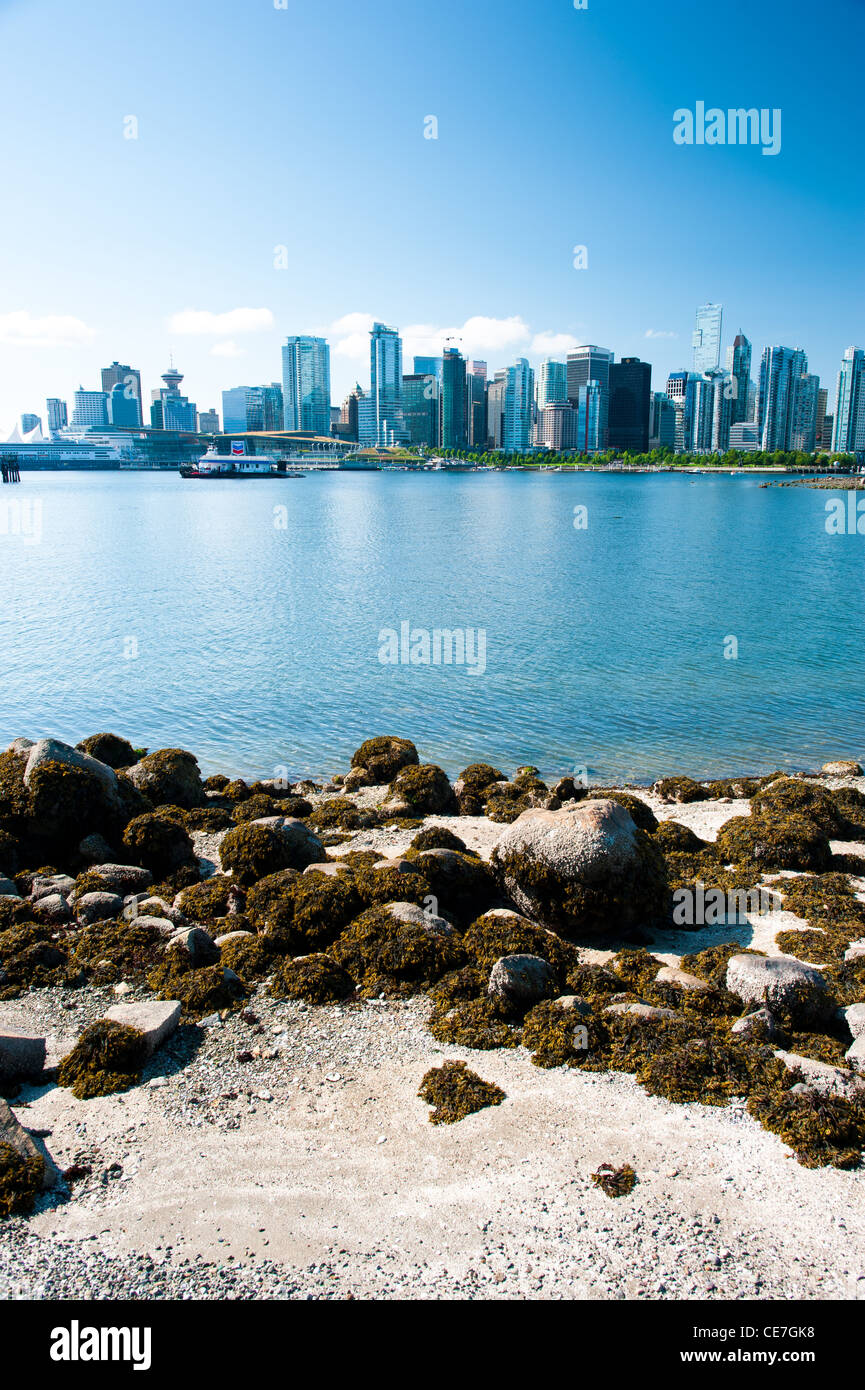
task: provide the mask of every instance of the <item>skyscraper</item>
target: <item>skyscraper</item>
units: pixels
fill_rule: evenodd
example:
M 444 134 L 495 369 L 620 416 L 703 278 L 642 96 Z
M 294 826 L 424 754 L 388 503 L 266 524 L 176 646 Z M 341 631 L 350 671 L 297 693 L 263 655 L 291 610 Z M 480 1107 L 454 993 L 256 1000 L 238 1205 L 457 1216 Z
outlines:
M 466 407 L 466 362 L 457 348 L 445 348 L 443 355 L 442 407 L 442 447 L 458 449 L 466 447 L 468 441 L 468 433 Z
M 125 417 L 130 425 L 141 425 L 143 420 L 141 380 L 139 370 L 115 361 L 109 367 L 101 369 L 102 390 L 110 396 L 115 386 L 119 384 L 123 387 L 126 399 L 136 403 L 130 409 L 118 404 L 118 413 Z
M 692 339 L 693 353 L 693 370 L 698 373 L 717 369 L 720 365 L 720 358 L 723 306 L 719 304 L 705 304 L 697 308 L 696 315 L 696 324 Z
M 636 453 L 648 452 L 649 408 L 651 396 L 651 364 L 629 356 L 617 364 L 611 363 L 609 371 L 608 447 Z
M 844 352 L 837 382 L 833 448 L 836 452 L 851 453 L 865 451 L 865 350 L 851 346 Z
M 813 374 L 803 373 L 798 380 L 791 433 L 791 448 L 795 450 L 810 453 L 814 452 L 816 445 L 819 387 L 819 377 Z
M 537 376 L 537 404 L 540 412 L 553 402 L 559 402 L 568 400 L 567 383 L 567 367 L 566 363 L 548 359 L 541 363 Z
M 566 400 L 557 399 L 551 401 L 540 410 L 539 443 L 542 447 L 560 452 L 577 449 L 578 445 L 578 411 Z
M 468 442 L 471 447 L 485 448 L 486 436 L 486 377 L 487 365 L 485 361 L 469 360 L 466 365 L 466 419 Z
M 505 394 L 507 385 L 507 372 L 498 370 L 487 388 L 487 444 L 490 449 L 499 450 L 503 447 Z
M 128 386 L 119 380 L 112 388 L 108 395 L 108 414 L 111 425 L 117 428 L 140 428 L 141 422 L 140 402 Z
M 67 403 L 58 398 L 48 398 L 46 402 L 48 431 L 52 432 L 65 427 L 68 421 Z
M 410 444 L 420 446 L 434 447 L 438 444 L 440 423 L 441 391 L 437 377 L 433 374 L 417 373 L 402 377 L 402 407 Z
M 283 384 L 283 428 L 290 432 L 306 432 L 330 437 L 330 373 L 329 346 L 324 338 L 294 335 L 287 338 L 282 350 Z
M 184 376 L 174 366 L 172 361 L 169 368 L 161 377 L 164 387 L 152 392 L 151 415 L 151 427 L 171 431 L 196 433 L 197 411 L 195 404 L 182 395 L 179 388 Z
M 583 345 L 568 353 L 566 367 L 566 384 L 567 398 L 573 404 L 578 404 L 579 388 L 591 380 L 597 381 L 605 392 L 609 387 L 609 368 L 614 359 L 614 353 L 610 350 L 592 345 Z
M 198 423 L 198 432 L 205 434 L 216 434 L 220 433 L 220 423 L 218 411 L 213 407 L 208 410 L 199 412 Z
M 749 340 L 740 332 L 736 336 L 733 343 L 727 350 L 727 369 L 735 385 L 732 406 L 732 423 L 742 422 L 748 418 L 748 389 L 750 381 L 752 346 Z
M 676 414 L 675 448 L 677 452 L 688 452 L 693 446 L 693 426 L 697 373 L 682 370 L 671 373 L 667 378 L 666 394 L 673 403 Z
M 675 409 L 669 397 L 664 392 L 654 392 L 652 396 L 650 406 L 649 439 L 649 449 L 675 449 L 675 426 L 676 420 Z
M 376 321 L 370 333 L 370 394 L 358 401 L 358 436 L 361 443 L 369 445 L 403 444 L 408 442 L 408 434 L 402 409 L 402 342 L 397 330 Z
M 41 418 L 37 415 L 30 413 L 24 413 L 21 417 L 21 430 L 22 434 L 29 433 L 38 427 L 41 433 Z
M 587 453 L 597 452 L 606 448 L 608 390 L 597 381 L 591 380 L 578 387 L 577 414 L 577 447 L 580 452 Z
M 800 379 L 807 374 L 807 359 L 803 350 L 777 346 L 765 347 L 762 357 L 757 399 L 757 422 L 760 438 L 760 447 L 764 452 L 785 451 L 791 448 L 796 415 Z
M 504 431 L 503 446 L 506 452 L 527 452 L 531 446 L 534 403 L 534 373 L 526 358 L 518 358 L 515 364 L 507 370 L 504 410 Z

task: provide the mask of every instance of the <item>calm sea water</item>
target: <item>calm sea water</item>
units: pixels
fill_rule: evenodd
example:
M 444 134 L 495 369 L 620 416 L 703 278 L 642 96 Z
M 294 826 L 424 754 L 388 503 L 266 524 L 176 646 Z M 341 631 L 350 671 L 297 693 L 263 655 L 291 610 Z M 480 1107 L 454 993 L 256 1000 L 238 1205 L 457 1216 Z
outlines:
M 345 770 L 352 750 L 368 735 L 391 732 L 414 739 L 422 755 L 454 773 L 472 760 L 489 759 L 508 771 L 528 761 L 550 776 L 585 766 L 594 778 L 650 780 L 663 773 L 707 774 L 816 766 L 833 755 L 865 757 L 864 536 L 829 536 L 825 529 L 825 492 L 761 487 L 754 477 L 318 474 L 297 481 L 191 482 L 172 474 L 26 474 L 20 486 L 0 491 L 0 747 L 18 735 L 52 734 L 70 742 L 107 728 L 149 747 L 184 745 L 198 755 L 204 770 L 265 776 L 286 765 L 291 776 Z M 486 670 L 473 675 L 467 665 L 385 665 L 379 660 L 380 632 L 408 622 L 411 629 L 481 629 L 486 635 Z M 587 507 L 587 527 L 574 529 L 577 506 Z

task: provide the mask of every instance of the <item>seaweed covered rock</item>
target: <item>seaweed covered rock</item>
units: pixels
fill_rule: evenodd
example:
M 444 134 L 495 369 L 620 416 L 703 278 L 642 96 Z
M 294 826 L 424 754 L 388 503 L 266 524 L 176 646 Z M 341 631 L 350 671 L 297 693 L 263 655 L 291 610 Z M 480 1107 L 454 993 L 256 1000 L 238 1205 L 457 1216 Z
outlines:
M 321 1004 L 348 998 L 355 992 L 355 981 L 330 955 L 319 953 L 293 958 L 286 958 L 280 962 L 270 979 L 270 990 L 276 997 L 303 1000 L 312 1004 Z
M 751 865 L 761 870 L 811 870 L 819 872 L 828 868 L 831 862 L 831 850 L 828 837 L 809 815 L 793 812 L 765 810 L 747 817 L 733 817 L 721 826 L 715 843 L 717 851 L 728 862 Z
M 803 1026 L 829 1018 L 835 1011 L 825 976 L 818 970 L 793 957 L 783 956 L 769 957 L 752 954 L 734 954 L 729 959 L 726 972 L 726 989 L 745 1003 L 764 1005 L 777 1017 L 787 1017 Z
M 465 963 L 465 955 L 458 936 L 451 925 L 439 917 L 426 913 L 414 903 L 397 902 L 365 910 L 331 946 L 330 954 L 356 981 L 362 994 L 367 997 L 383 994 L 391 996 L 410 995 Z
M 861 1102 L 808 1090 L 780 1090 L 776 1088 L 759 1091 L 748 1100 L 749 1113 L 768 1130 L 775 1134 L 791 1147 L 798 1162 L 809 1169 L 830 1165 L 843 1169 L 860 1167 L 865 1146 L 865 1106 Z
M 231 903 L 238 903 L 243 896 L 234 884 L 230 875 L 222 874 L 214 874 L 209 878 L 184 888 L 178 893 L 174 900 L 174 906 L 186 917 L 194 921 L 207 923 L 228 915 Z
M 796 779 L 780 778 L 758 791 L 751 799 L 751 816 L 762 816 L 768 813 L 776 816 L 799 815 L 807 817 L 827 836 L 839 838 L 844 829 L 844 821 L 832 796 L 822 788 Z
M 70 1088 L 78 1099 L 83 1100 L 128 1089 L 140 1080 L 141 1072 L 148 1055 L 147 1040 L 141 1032 L 124 1024 L 101 1019 L 85 1029 L 72 1051 L 62 1060 L 58 1072 L 59 1085 Z
M 42 1185 L 44 1165 L 39 1156 L 27 1156 L 21 1153 L 11 1144 L 0 1138 L 0 1218 L 16 1215 L 25 1215 L 32 1211 L 35 1200 Z M 0 1100 L 0 1107 L 5 1103 Z
M 449 813 L 457 810 L 453 790 L 445 772 L 438 766 L 431 764 L 404 766 L 390 783 L 388 799 L 382 809 L 383 813 L 393 816 L 405 816 Z
M 630 793 L 598 789 L 594 789 L 587 792 L 587 798 L 592 799 L 604 799 L 616 802 L 627 810 L 638 829 L 652 834 L 658 829 L 659 823 L 654 813 L 649 805 L 639 797 Z
M 180 1019 L 181 1009 L 178 1001 L 157 1001 L 152 999 L 147 1001 L 115 1004 L 107 1009 L 105 1017 L 108 1021 L 121 1024 L 134 1029 L 144 1037 L 145 1057 L 151 1057 L 176 1030 Z
M 206 800 L 197 760 L 194 755 L 184 750 L 170 748 L 157 751 L 146 756 L 129 768 L 128 775 L 134 786 L 148 797 L 154 805 L 168 804 L 190 809 L 203 805 Z
M 519 908 L 543 924 L 571 935 L 611 932 L 666 919 L 669 911 L 669 891 L 664 857 L 648 835 L 638 829 L 626 810 L 613 801 L 586 799 L 556 811 L 528 810 L 503 832 L 492 852 L 492 862 L 502 885 Z
M 829 761 L 821 767 L 821 775 L 834 777 L 849 776 L 863 776 L 863 769 L 859 763 L 854 760 L 842 760 Z
M 12 877 L 18 870 L 21 859 L 23 846 L 18 839 L 7 831 L 0 829 L 0 875 Z
M 496 1085 L 486 1082 L 475 1073 L 469 1070 L 464 1061 L 446 1061 L 440 1067 L 431 1069 L 424 1075 L 418 1096 L 434 1108 L 429 1116 L 431 1124 L 454 1123 L 473 1113 L 487 1107 L 501 1104 L 506 1097 L 504 1092 Z
M 0 827 L 13 832 L 19 825 L 23 825 L 30 808 L 29 796 L 24 783 L 24 776 L 27 764 L 27 752 L 14 746 L 0 754 Z
M 371 785 L 389 784 L 405 766 L 418 765 L 419 759 L 415 745 L 409 740 L 388 736 L 377 736 L 367 740 L 356 750 L 351 759 L 352 769 L 363 768 L 369 775 Z
M 442 1043 L 481 1050 L 493 1050 L 516 1047 L 520 1041 L 520 1030 L 515 1024 L 514 1009 L 501 998 L 483 994 L 465 998 L 445 998 L 452 990 L 454 978 L 465 971 L 458 971 L 444 977 L 440 983 L 441 995 L 435 986 L 431 993 L 436 1001 L 436 1007 L 428 1023 L 430 1034 Z
M 490 973 L 488 991 L 491 996 L 495 996 L 516 1007 L 528 1007 L 558 994 L 558 979 L 555 971 L 548 961 L 538 956 L 526 954 L 515 954 L 502 957 L 495 962 Z
M 522 1035 L 523 1045 L 531 1052 L 533 1064 L 543 1068 L 584 1065 L 592 1052 L 600 1053 L 605 1041 L 603 1027 L 594 1016 L 589 1003 L 576 996 L 565 996 L 535 1005 L 525 1016 Z
M 838 815 L 840 826 L 837 839 L 865 840 L 865 794 L 854 788 L 840 788 L 827 793 Z
M 26 989 L 66 983 L 67 957 L 65 948 L 54 940 L 51 927 L 33 922 L 22 922 L 0 930 L 0 998 L 13 998 Z
M 123 837 L 123 845 L 134 861 L 150 871 L 158 879 L 167 878 L 179 869 L 186 867 L 197 869 L 197 861 L 191 839 L 184 826 L 154 811 L 136 818 L 127 825 Z
M 453 788 L 459 814 L 477 816 L 483 815 L 488 792 L 494 784 L 505 781 L 505 777 L 503 773 L 488 763 L 476 763 L 470 765 L 461 772 Z
M 558 809 L 558 802 L 543 782 L 532 777 L 525 777 L 509 782 L 495 783 L 488 791 L 484 809 L 488 818 L 496 823 L 511 824 L 525 811 L 533 809 Z
M 304 819 L 311 816 L 314 808 L 311 802 L 303 796 L 293 795 L 274 802 L 277 813 L 285 817 L 293 819 Z
M 700 839 L 693 830 L 674 820 L 665 820 L 658 823 L 654 835 L 655 841 L 665 854 L 674 853 L 699 854 L 707 848 L 707 842 Z
M 127 740 L 112 733 L 99 733 L 84 739 L 75 746 L 77 750 L 85 753 L 114 770 L 129 767 L 137 762 L 137 752 Z
M 247 906 L 249 917 L 256 929 L 266 937 L 271 949 L 293 954 L 329 944 L 362 910 L 363 902 L 351 874 L 328 875 L 320 873 L 305 873 L 279 879 L 267 878 L 255 886 L 248 895 Z
M 160 958 L 166 939 L 157 928 L 139 919 L 131 922 L 99 921 L 68 935 L 69 969 L 74 973 L 82 973 L 94 983 L 102 985 L 141 978 Z
M 322 802 L 311 811 L 311 819 L 318 831 L 337 829 L 352 831 L 376 826 L 378 822 L 378 814 L 374 809 L 359 807 L 347 797 L 336 796 Z
M 163 999 L 181 1001 L 184 1014 L 193 1017 L 202 1017 L 219 1010 L 232 1007 L 245 999 L 247 991 L 241 979 L 230 969 L 218 964 L 194 968 L 182 951 L 172 951 L 146 976 L 149 987 Z
M 89 769 L 58 761 L 42 761 L 34 769 L 28 781 L 30 830 L 35 837 L 49 841 L 50 853 L 63 856 L 80 841 L 83 831 L 110 830 L 120 816 L 119 794 L 109 798 L 101 781 Z
M 229 870 L 242 886 L 248 886 L 285 868 L 303 869 L 310 863 L 324 861 L 326 857 L 324 846 L 303 821 L 278 819 L 264 823 L 255 821 L 244 824 L 227 833 L 220 846 L 220 856 L 223 868 Z
M 504 909 L 493 909 L 475 920 L 463 935 L 463 947 L 483 971 L 489 972 L 497 960 L 506 955 L 525 954 L 539 957 L 549 962 L 561 979 L 576 965 L 580 956 L 577 949 L 555 933 L 511 911 Z
M 218 938 L 216 943 L 220 951 L 220 963 L 232 971 L 246 984 L 262 978 L 269 973 L 273 965 L 273 958 L 264 939 L 256 934 L 241 929 Z
M 475 855 L 446 848 L 437 848 L 423 851 L 411 860 L 412 866 L 429 886 L 429 891 L 438 901 L 440 909 L 459 924 L 468 923 L 494 903 L 498 896 L 497 884 L 489 866 Z
M 238 824 L 253 820 L 265 818 L 277 814 L 276 806 L 272 797 L 264 794 L 255 794 L 235 806 L 233 813 L 233 819 Z
M 661 800 L 685 803 L 708 799 L 710 794 L 708 789 L 690 777 L 684 776 L 674 776 L 661 779 L 654 784 L 652 790 Z
M 119 895 L 96 891 L 86 893 L 76 900 L 75 909 L 75 915 L 77 920 L 83 924 L 117 918 L 123 910 L 123 900 Z
M 419 853 L 427 850 L 442 849 L 463 852 L 467 852 L 467 846 L 463 840 L 446 827 L 437 825 L 426 827 L 415 835 L 411 842 L 410 848 Z
M 631 1165 L 627 1163 L 618 1168 L 609 1163 L 601 1164 L 598 1170 L 591 1175 L 593 1184 L 598 1187 L 609 1197 L 614 1199 L 628 1195 L 632 1192 L 637 1180 L 635 1171 Z

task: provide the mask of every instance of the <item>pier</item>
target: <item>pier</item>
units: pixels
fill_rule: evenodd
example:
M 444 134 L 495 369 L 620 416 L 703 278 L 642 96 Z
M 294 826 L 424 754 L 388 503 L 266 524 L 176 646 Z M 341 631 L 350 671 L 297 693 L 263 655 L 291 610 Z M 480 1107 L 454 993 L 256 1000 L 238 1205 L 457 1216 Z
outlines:
M 13 455 L 11 456 L 0 456 L 0 476 L 3 484 L 20 483 L 20 473 L 18 463 L 17 456 Z

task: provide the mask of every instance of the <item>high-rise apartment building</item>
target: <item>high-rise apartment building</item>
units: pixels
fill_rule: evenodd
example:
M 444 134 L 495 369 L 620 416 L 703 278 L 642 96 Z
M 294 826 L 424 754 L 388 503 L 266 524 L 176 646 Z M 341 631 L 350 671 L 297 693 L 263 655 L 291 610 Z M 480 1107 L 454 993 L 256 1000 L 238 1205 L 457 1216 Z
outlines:
M 22 434 L 27 434 L 38 428 L 41 434 L 42 421 L 40 416 L 32 413 L 24 413 L 21 417 L 21 430 Z
M 852 346 L 844 352 L 837 382 L 834 427 L 833 449 L 838 452 L 849 453 L 860 453 L 865 450 L 865 350 Z
M 675 449 L 675 438 L 676 416 L 674 404 L 664 392 L 654 392 L 651 398 L 649 428 L 649 449 Z
M 537 385 L 536 389 L 538 410 L 543 411 L 550 403 L 567 401 L 568 397 L 567 384 L 567 363 L 561 362 L 548 359 L 541 363 L 537 375 Z
M 697 373 L 719 369 L 720 363 L 723 306 L 719 304 L 705 304 L 697 308 L 696 315 L 696 324 L 692 339 L 693 353 L 693 370 Z
M 591 380 L 578 387 L 577 410 L 577 449 L 583 453 L 594 453 L 606 448 L 608 391 L 599 381 Z
M 611 363 L 609 369 L 608 442 L 610 448 L 636 453 L 648 452 L 649 412 L 651 393 L 651 364 L 629 356 L 618 363 Z
M 358 437 L 361 444 L 382 446 L 407 443 L 409 438 L 402 408 L 402 342 L 397 330 L 376 321 L 370 333 L 370 393 L 358 401 Z
M 48 432 L 53 432 L 68 426 L 68 414 L 66 402 L 58 398 L 48 398 L 46 402 Z
M 138 370 L 115 361 L 109 366 L 101 370 L 102 389 L 109 397 L 117 385 L 121 385 L 126 400 L 135 404 L 123 407 L 117 399 L 117 412 L 130 426 L 142 425 L 143 419 L 141 378 Z
M 208 410 L 199 412 L 198 421 L 198 431 L 203 434 L 211 434 L 215 435 L 220 433 L 220 421 L 217 409 L 213 407 Z
M 466 364 L 466 421 L 468 442 L 471 447 L 484 449 L 486 440 L 486 378 L 487 366 L 486 362 L 477 360 L 468 360 Z
M 538 443 L 541 447 L 560 452 L 578 449 L 578 411 L 566 400 L 557 399 L 551 401 L 539 411 Z
M 487 387 L 487 444 L 489 449 L 498 450 L 503 448 L 505 396 L 507 384 L 507 371 L 498 371 Z
M 116 428 L 140 428 L 141 424 L 140 402 L 128 385 L 118 381 L 112 388 L 108 394 L 108 415 L 110 424 Z
M 801 380 L 807 373 L 807 359 L 803 350 L 777 346 L 765 347 L 762 357 L 757 397 L 757 422 L 761 443 L 760 447 L 765 452 L 791 450 Z
M 578 404 L 579 388 L 591 380 L 598 382 L 603 390 L 607 391 L 609 387 L 609 370 L 614 358 L 614 353 L 610 350 L 593 345 L 583 345 L 568 353 L 566 365 L 566 384 L 567 398 L 573 404 Z
M 791 433 L 791 446 L 793 450 L 809 453 L 814 452 L 816 445 L 819 387 L 819 377 L 805 372 L 798 380 Z
M 283 429 L 290 432 L 300 432 L 329 437 L 331 400 L 329 346 L 324 338 L 298 335 L 288 336 L 282 348 Z
M 518 358 L 515 364 L 507 370 L 505 397 L 503 446 L 506 452 L 526 452 L 531 448 L 534 406 L 534 373 L 526 358 Z
M 742 422 L 748 418 L 748 389 L 750 381 L 752 346 L 749 340 L 740 332 L 736 336 L 733 343 L 727 350 L 727 368 L 733 384 L 732 417 L 731 423 Z

